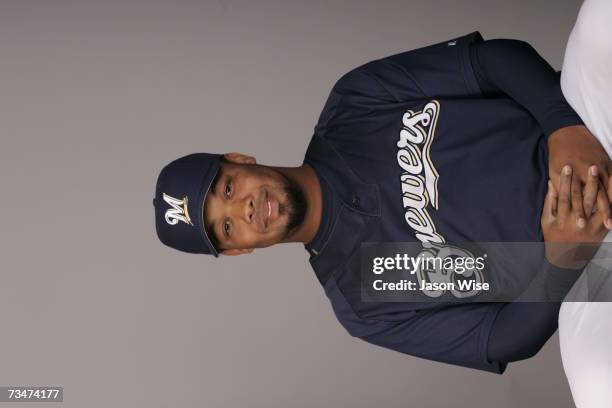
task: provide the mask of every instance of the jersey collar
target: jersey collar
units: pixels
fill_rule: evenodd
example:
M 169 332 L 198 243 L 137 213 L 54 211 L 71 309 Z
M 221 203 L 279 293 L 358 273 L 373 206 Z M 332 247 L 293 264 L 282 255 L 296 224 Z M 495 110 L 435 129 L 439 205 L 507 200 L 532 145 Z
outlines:
M 320 135 L 315 134 L 312 139 L 308 147 L 305 157 L 304 162 L 310 165 L 318 170 L 318 174 L 326 179 L 343 202 L 350 210 L 364 215 L 377 217 L 381 215 L 380 198 L 380 193 L 378 184 L 372 183 L 366 183 L 356 175 L 343 158 L 335 149 L 332 144 Z

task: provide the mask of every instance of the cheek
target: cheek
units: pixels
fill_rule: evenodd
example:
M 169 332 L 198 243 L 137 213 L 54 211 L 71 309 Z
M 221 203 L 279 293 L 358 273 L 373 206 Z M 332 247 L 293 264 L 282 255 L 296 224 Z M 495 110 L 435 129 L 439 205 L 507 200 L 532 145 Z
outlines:
M 233 232 L 234 234 L 233 240 L 232 240 L 235 245 L 242 247 L 247 247 L 257 243 L 266 237 L 265 236 L 245 226 L 241 228 L 235 228 Z
M 265 185 L 272 187 L 278 186 L 283 179 L 273 171 L 262 170 L 250 175 L 248 177 L 244 177 L 244 187 L 252 191 L 259 191 L 260 188 Z
M 263 247 L 278 243 L 278 238 L 281 234 L 281 230 L 271 230 L 266 233 L 261 233 L 254 231 L 247 227 L 239 230 L 237 229 L 234 230 L 235 235 L 233 240 L 233 246 L 240 248 L 255 247 Z

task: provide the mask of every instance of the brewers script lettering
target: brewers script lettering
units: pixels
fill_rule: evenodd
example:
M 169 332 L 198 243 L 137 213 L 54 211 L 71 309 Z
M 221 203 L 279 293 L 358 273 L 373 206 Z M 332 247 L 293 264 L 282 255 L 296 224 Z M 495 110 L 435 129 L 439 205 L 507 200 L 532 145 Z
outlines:
M 430 157 L 430 148 L 434 138 L 440 107 L 438 101 L 432 100 L 419 112 L 408 110 L 402 117 L 403 128 L 400 132 L 398 143 L 397 162 L 403 171 L 400 177 L 402 192 L 402 200 L 405 211 L 405 220 L 422 243 L 424 249 L 418 256 L 446 258 L 457 256 L 474 258 L 470 251 L 453 245 L 446 244 L 445 238 L 439 234 L 427 208 L 430 204 L 434 209 L 438 211 L 438 183 L 439 175 Z M 421 292 L 430 297 L 439 297 L 445 293 L 446 289 L 428 289 L 426 283 L 445 283 L 453 282 L 457 279 L 456 272 L 437 269 L 430 269 L 418 268 L 416 272 L 420 282 Z M 472 290 L 450 289 L 452 295 L 458 298 L 470 297 L 478 294 L 481 290 Z M 476 283 L 483 282 L 482 272 L 477 269 L 470 269 L 459 275 L 466 277 L 472 277 Z
M 439 108 L 439 102 L 431 101 L 419 112 L 407 111 L 402 117 L 403 128 L 400 132 L 400 137 L 398 143 L 397 162 L 404 171 L 400 177 L 402 189 L 402 198 L 405 211 L 405 219 L 408 224 L 415 232 L 418 239 L 423 242 L 444 243 L 444 238 L 438 233 L 426 207 L 431 203 L 434 208 L 438 209 L 438 199 L 437 182 L 439 176 L 429 156 L 429 150 L 434 137 Z

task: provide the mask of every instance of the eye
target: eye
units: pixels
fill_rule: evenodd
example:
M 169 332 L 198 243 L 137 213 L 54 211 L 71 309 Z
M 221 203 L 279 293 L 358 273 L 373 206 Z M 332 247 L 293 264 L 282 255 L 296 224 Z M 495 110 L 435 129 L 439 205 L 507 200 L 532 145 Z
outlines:
M 225 190 L 225 194 L 228 199 L 231 195 L 231 190 L 232 192 L 231 185 L 231 181 L 229 181 L 226 183 Z
M 229 237 L 231 229 L 231 226 L 228 220 L 226 220 L 223 225 L 223 227 L 225 235 Z

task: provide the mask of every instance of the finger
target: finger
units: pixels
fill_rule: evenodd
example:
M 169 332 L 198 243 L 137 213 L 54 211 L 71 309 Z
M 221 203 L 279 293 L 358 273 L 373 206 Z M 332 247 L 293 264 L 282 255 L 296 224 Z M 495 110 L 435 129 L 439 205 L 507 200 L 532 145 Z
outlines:
M 597 196 L 597 205 L 596 210 L 597 212 L 593 215 L 598 215 L 602 222 L 606 228 L 611 229 L 612 227 L 612 223 L 607 222 L 611 217 L 611 208 L 610 203 L 606 194 L 600 189 Z
M 598 209 L 593 215 L 587 222 L 587 226 L 588 236 L 592 237 L 593 239 L 597 240 L 597 236 L 601 236 L 602 239 L 608 232 L 608 229 L 605 224 L 606 216 Z M 607 201 L 607 196 L 602 192 L 600 195 Z
M 582 188 L 582 183 L 579 178 L 577 174 L 573 172 L 570 183 L 571 199 L 571 211 L 576 224 L 580 228 L 584 228 L 586 224 L 586 217 L 584 213 L 583 203 Z
M 543 225 L 550 223 L 554 220 L 555 216 L 555 210 L 557 198 L 556 191 L 551 181 L 549 179 L 547 193 L 545 198 L 541 221 Z
M 557 212 L 557 217 L 563 220 L 569 216 L 571 209 L 570 195 L 571 183 L 571 168 L 569 165 L 565 165 L 562 171 L 562 174 L 560 178 L 560 183 L 558 195 Z
M 605 189 L 604 193 L 607 199 L 607 203 L 602 206 L 607 209 L 611 210 L 604 214 L 602 214 L 603 220 L 604 225 L 607 229 L 612 230 L 612 214 L 611 216 L 612 209 L 612 161 L 608 160 L 607 168 L 604 168 L 599 171 L 600 174 L 599 177 L 602 182 L 600 186 L 600 191 Z M 599 202 L 599 196 L 598 199 L 598 212 L 600 207 Z
M 604 191 L 604 193 L 607 197 L 609 203 L 612 203 L 612 184 L 609 184 L 612 180 L 611 176 L 612 166 L 610 163 L 607 168 L 599 168 L 599 179 L 601 180 L 600 189 Z M 608 219 L 604 218 L 604 222 Z
M 608 204 L 612 203 L 612 175 L 608 180 L 607 188 L 608 196 Z M 605 219 L 605 224 L 608 229 L 612 229 L 612 216 L 610 215 L 609 214 L 607 219 Z
M 549 178 L 548 185 L 548 189 L 547 193 L 549 190 L 552 196 L 551 199 L 551 207 L 552 217 L 556 217 L 557 213 L 557 209 L 558 193 L 557 189 L 555 187 L 554 182 L 550 179 Z
M 586 185 L 583 194 L 583 203 L 584 211 L 586 218 L 590 218 L 596 202 L 598 198 L 598 193 L 600 184 L 598 176 L 599 172 L 597 166 L 591 166 L 589 169 L 589 173 Z
M 606 188 L 606 193 L 608 197 L 608 201 L 612 204 L 612 163 L 608 165 L 607 171 L 600 171 L 600 178 L 604 187 Z
M 603 225 L 603 221 L 598 213 L 594 213 L 592 217 L 587 221 L 586 232 L 585 230 L 586 235 L 582 239 L 581 241 L 586 242 L 595 242 L 600 241 L 599 236 L 603 236 L 607 233 L 607 229 Z

